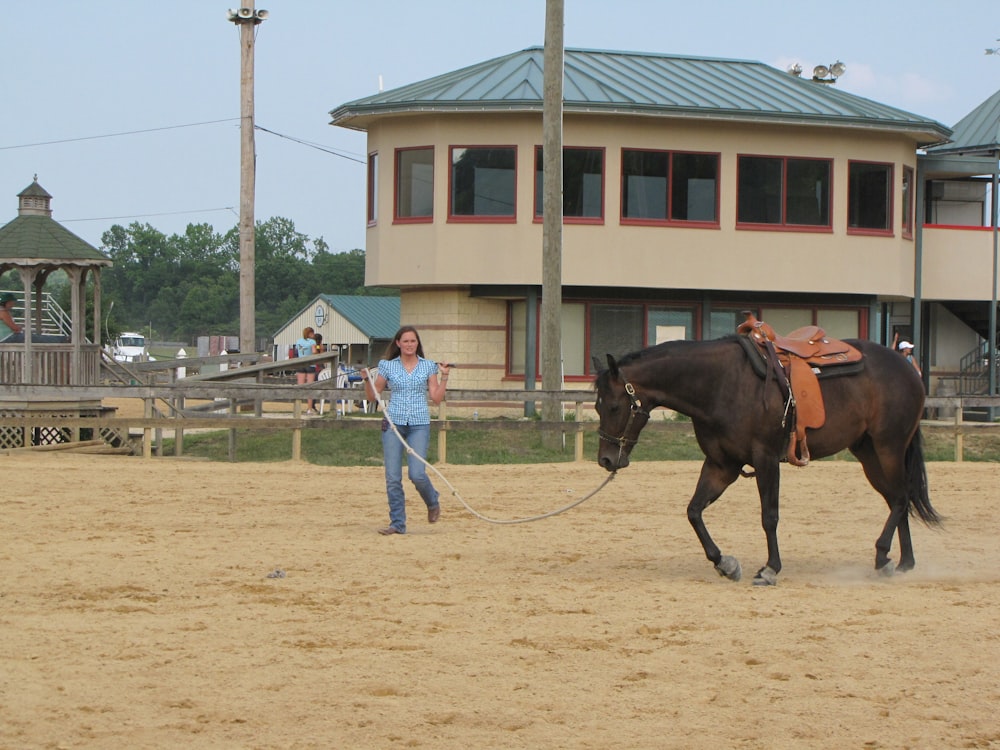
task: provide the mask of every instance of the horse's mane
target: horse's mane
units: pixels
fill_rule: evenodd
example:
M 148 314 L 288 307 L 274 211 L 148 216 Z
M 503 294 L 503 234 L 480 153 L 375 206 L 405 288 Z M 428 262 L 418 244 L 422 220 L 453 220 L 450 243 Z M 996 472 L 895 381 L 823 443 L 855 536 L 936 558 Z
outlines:
M 675 340 L 662 343 L 628 353 L 617 359 L 617 364 L 621 366 L 654 360 L 672 354 L 676 354 L 690 348 L 703 346 L 710 343 L 717 343 L 729 341 L 734 341 L 738 338 L 737 334 L 731 334 L 712 340 L 693 341 L 689 340 Z M 610 370 L 603 368 L 596 373 L 594 384 L 595 388 L 607 387 L 610 377 Z

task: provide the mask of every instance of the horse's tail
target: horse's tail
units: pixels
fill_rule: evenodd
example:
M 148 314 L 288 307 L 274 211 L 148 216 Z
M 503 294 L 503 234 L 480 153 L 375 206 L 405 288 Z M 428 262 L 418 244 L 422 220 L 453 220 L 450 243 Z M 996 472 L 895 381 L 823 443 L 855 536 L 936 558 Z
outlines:
M 929 526 L 936 526 L 941 524 L 942 518 L 932 506 L 929 496 L 926 469 L 923 451 L 923 439 L 919 426 L 905 452 L 905 467 L 906 483 L 909 511 L 911 515 L 918 515 L 923 522 Z

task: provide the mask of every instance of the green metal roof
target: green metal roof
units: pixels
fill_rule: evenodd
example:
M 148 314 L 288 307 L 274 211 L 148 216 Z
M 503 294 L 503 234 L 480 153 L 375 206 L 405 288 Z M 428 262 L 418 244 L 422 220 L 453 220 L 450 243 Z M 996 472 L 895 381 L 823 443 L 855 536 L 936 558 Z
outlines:
M 400 326 L 401 311 L 399 296 L 366 296 L 321 294 L 320 297 L 335 310 L 370 339 L 391 340 Z
M 960 120 L 953 128 L 952 142 L 927 150 L 931 153 L 936 154 L 968 153 L 991 153 L 1000 150 L 1000 92 L 999 90 Z
M 63 227 L 50 217 L 38 215 L 21 215 L 0 228 L 0 263 L 17 260 L 64 262 L 71 264 L 80 263 L 87 265 L 112 265 L 111 260 L 84 240 Z
M 0 229 L 0 270 L 9 265 L 22 265 L 26 266 L 59 264 L 76 265 L 112 265 L 110 259 L 88 243 L 59 224 L 51 218 L 50 200 L 52 196 L 37 183 L 37 175 L 30 185 L 18 194 L 19 202 L 18 216 Z
M 567 48 L 564 53 L 564 112 L 635 115 L 852 127 L 911 133 L 922 146 L 949 140 L 950 130 L 939 122 L 842 91 L 835 86 L 800 78 L 756 61 Z M 435 77 L 346 103 L 330 111 L 332 125 L 364 130 L 375 117 L 430 112 L 541 112 L 543 100 L 543 47 L 533 47 Z

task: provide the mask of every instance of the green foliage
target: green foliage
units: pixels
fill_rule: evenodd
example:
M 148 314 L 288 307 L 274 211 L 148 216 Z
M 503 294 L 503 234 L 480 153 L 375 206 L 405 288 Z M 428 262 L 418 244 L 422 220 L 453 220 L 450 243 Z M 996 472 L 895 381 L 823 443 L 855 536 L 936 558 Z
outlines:
M 126 227 L 114 225 L 102 237 L 102 248 L 115 264 L 102 273 L 104 314 L 114 304 L 108 329 L 151 331 L 156 338 L 190 340 L 199 335 L 235 335 L 239 332 L 240 254 L 238 227 L 219 235 L 209 224 L 189 224 L 184 234 L 167 236 L 147 224 L 133 223 Z M 255 267 L 256 335 L 269 336 L 319 294 L 356 294 L 375 293 L 364 288 L 364 253 L 361 249 L 332 254 L 323 238 L 311 239 L 296 230 L 293 221 L 278 217 L 258 222 L 255 231 Z

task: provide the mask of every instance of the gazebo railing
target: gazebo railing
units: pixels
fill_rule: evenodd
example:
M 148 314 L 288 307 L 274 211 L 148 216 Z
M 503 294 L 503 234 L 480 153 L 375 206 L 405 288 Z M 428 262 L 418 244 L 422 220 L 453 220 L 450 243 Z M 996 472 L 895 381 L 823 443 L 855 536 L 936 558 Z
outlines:
M 100 346 L 93 344 L 83 344 L 80 348 L 80 364 L 78 376 L 74 377 L 73 364 L 73 345 L 69 343 L 49 344 L 33 344 L 31 354 L 31 373 L 30 382 L 26 383 L 24 378 L 26 349 L 24 344 L 0 344 L 0 383 L 8 384 L 55 385 L 91 385 L 99 383 L 100 359 Z

